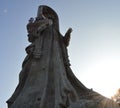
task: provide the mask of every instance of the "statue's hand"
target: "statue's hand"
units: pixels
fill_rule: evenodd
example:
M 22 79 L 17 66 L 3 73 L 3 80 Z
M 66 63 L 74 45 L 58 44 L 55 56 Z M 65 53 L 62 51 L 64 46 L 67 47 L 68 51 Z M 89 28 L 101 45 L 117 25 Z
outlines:
M 72 28 L 69 28 L 67 32 L 67 33 L 71 33 L 73 31 Z
M 72 28 L 69 28 L 66 33 L 64 37 L 64 42 L 67 47 L 69 45 L 70 37 L 72 30 Z

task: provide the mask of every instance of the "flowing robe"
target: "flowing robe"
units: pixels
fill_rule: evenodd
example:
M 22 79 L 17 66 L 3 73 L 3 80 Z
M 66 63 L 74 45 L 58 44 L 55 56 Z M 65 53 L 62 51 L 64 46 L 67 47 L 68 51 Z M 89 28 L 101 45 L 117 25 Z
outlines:
M 37 51 L 40 51 L 40 58 L 38 59 L 34 58 L 34 56 L 29 58 L 25 64 L 24 65 L 22 70 L 20 74 L 20 81 L 18 86 L 16 89 L 15 93 L 9 101 L 14 101 L 10 108 L 14 108 L 18 106 L 20 108 L 46 108 L 61 108 L 62 106 L 66 106 L 69 102 L 77 100 L 79 98 L 75 89 L 72 84 L 75 80 L 76 82 L 78 80 L 71 75 L 73 75 L 71 69 L 70 71 L 69 63 L 66 46 L 65 45 L 63 39 L 64 39 L 62 35 L 51 25 L 46 28 L 42 32 L 37 40 L 38 42 L 40 43 L 36 45 L 41 45 L 39 50 Z M 81 86 L 82 89 L 86 89 L 86 87 L 82 85 Z M 71 80 L 71 81 L 68 80 L 72 79 Z M 67 77 L 70 76 L 69 78 Z
M 29 53 L 28 54 L 23 63 L 22 71 L 20 73 L 19 79 L 19 83 L 14 93 L 11 98 L 7 101 L 8 105 L 8 108 L 119 108 L 117 104 L 114 103 L 114 102 L 87 88 L 76 78 L 72 71 L 70 67 L 70 64 L 68 58 L 67 47 L 64 41 L 64 38 L 59 32 L 53 24 L 46 27 L 38 34 L 35 36 L 37 37 L 28 48 L 29 51 L 29 48 L 31 53 L 31 49 L 33 54 Z M 37 59 L 36 57 L 37 54 Z

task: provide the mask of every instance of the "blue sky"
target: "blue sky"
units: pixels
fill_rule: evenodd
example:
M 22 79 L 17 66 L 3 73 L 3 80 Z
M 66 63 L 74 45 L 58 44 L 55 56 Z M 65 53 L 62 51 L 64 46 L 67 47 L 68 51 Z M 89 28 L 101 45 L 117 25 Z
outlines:
M 114 94 L 119 87 L 120 80 L 119 76 L 120 70 L 120 15 L 120 0 L 1 0 L 0 3 L 0 47 L 1 51 L 0 56 L 1 61 L 0 64 L 1 68 L 0 69 L 0 108 L 7 108 L 5 101 L 11 96 L 18 83 L 18 78 L 22 63 L 26 55 L 24 48 L 30 44 L 27 41 L 27 36 L 26 25 L 30 17 L 36 17 L 37 13 L 37 9 L 39 5 L 47 5 L 51 7 L 58 13 L 60 24 L 60 32 L 64 35 L 68 28 L 71 27 L 73 28 L 70 45 L 68 49 L 69 51 L 69 58 L 72 66 L 71 67 L 73 71 L 79 80 L 85 84 L 88 88 L 92 88 L 96 91 L 108 97 Z

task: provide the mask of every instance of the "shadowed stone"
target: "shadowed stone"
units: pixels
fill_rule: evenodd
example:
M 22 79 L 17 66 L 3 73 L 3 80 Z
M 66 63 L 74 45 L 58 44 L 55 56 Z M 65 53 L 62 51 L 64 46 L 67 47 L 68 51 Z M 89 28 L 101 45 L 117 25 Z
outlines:
M 31 44 L 26 48 L 26 51 L 27 55 L 23 62 L 22 67 L 22 69 L 19 75 L 19 82 L 13 94 L 7 102 L 8 104 L 8 108 L 120 108 L 116 103 L 109 99 L 91 90 L 86 87 L 76 78 L 71 69 L 68 57 L 67 48 L 69 44 L 71 32 L 73 31 L 70 27 L 64 36 L 60 33 L 59 28 L 59 20 L 57 14 L 54 10 L 47 6 L 41 5 L 43 6 L 39 6 L 37 15 L 36 19 L 32 18 L 31 17 L 27 25 L 28 36 L 28 40 Z

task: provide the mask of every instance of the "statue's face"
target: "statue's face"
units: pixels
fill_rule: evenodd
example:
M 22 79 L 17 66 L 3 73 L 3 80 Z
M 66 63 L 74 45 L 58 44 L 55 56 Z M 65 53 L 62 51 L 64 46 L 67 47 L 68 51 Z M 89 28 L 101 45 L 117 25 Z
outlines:
M 37 17 L 41 17 L 42 15 L 43 7 L 41 5 L 38 9 Z
M 51 19 L 53 21 L 53 25 L 58 29 L 59 29 L 58 18 L 57 14 L 54 10 L 47 6 L 43 5 L 39 7 L 37 16 L 40 20 L 41 18 L 45 19 L 43 18 Z

